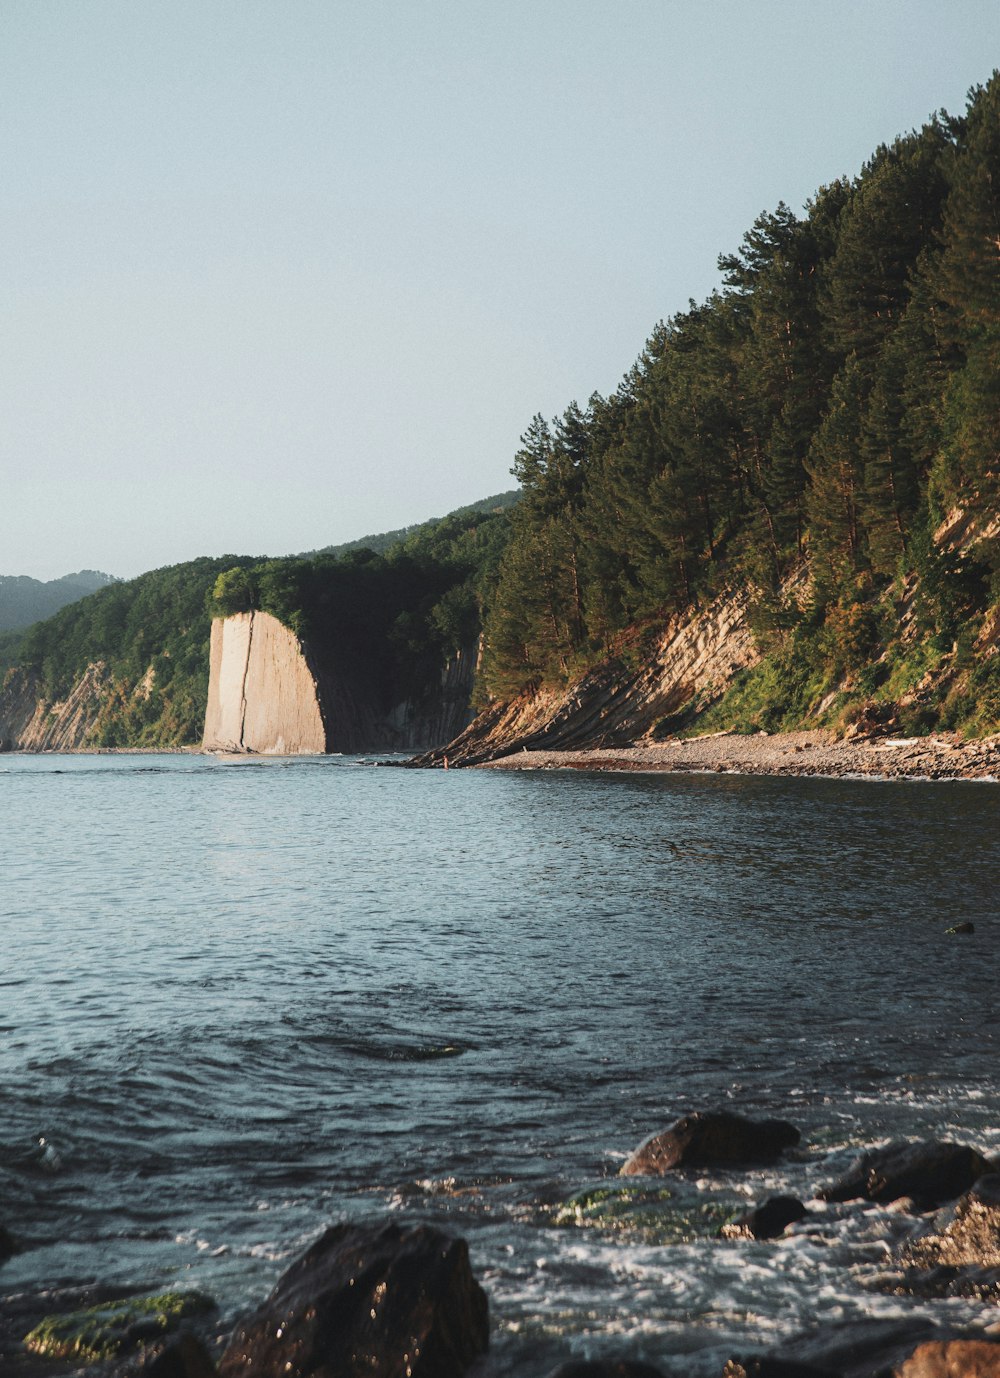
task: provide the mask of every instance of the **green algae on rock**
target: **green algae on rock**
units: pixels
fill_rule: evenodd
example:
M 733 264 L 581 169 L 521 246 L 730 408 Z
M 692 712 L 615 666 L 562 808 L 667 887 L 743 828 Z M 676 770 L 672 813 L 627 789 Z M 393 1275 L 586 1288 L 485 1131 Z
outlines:
M 47 1316 L 24 1338 L 27 1351 L 49 1358 L 76 1358 L 91 1362 L 114 1358 L 174 1330 L 188 1317 L 205 1314 L 215 1308 L 214 1300 L 204 1294 L 196 1292 L 167 1292 L 153 1295 L 119 1299 L 67 1314 Z
M 558 1227 L 583 1227 L 637 1236 L 648 1243 L 664 1244 L 681 1243 L 714 1235 L 722 1224 L 735 1213 L 736 1201 L 723 1201 L 687 1193 L 682 1196 L 668 1188 L 623 1187 L 593 1187 L 577 1193 L 553 1210 L 549 1223 Z

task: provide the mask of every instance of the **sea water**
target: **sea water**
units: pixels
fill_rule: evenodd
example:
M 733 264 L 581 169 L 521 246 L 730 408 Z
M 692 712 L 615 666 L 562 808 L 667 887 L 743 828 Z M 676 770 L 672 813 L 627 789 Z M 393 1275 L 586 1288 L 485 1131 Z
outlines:
M 839 1316 L 924 1314 L 966 1322 L 977 1314 L 971 1302 L 918 1302 L 872 1290 L 902 1225 L 894 1212 L 812 1199 L 860 1149 L 896 1137 L 947 1137 L 1000 1153 L 997 969 L 997 785 L 701 776 L 391 769 L 354 758 L 256 759 L 104 755 L 0 758 L 4 858 L 0 899 L 0 1220 L 28 1246 L 0 1269 L 0 1294 L 76 1285 L 200 1287 L 220 1302 L 220 1333 L 267 1292 L 290 1261 L 330 1222 L 358 1219 L 428 1220 L 465 1237 L 492 1310 L 489 1373 L 543 1374 L 565 1357 L 641 1357 L 672 1373 L 717 1374 L 725 1355 Z M 620 1196 L 619 1165 L 644 1137 L 697 1107 L 788 1118 L 803 1130 L 803 1146 L 776 1168 L 689 1176 L 662 1184 L 672 1192 Z M 799 1195 L 811 1213 L 780 1242 L 737 1242 L 716 1237 L 722 1218 L 777 1191 Z M 976 933 L 951 937 L 944 930 L 970 919 Z

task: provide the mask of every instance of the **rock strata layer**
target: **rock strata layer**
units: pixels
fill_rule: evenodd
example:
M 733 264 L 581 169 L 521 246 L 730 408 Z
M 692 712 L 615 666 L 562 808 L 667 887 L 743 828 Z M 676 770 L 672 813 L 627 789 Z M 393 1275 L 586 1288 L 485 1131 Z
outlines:
M 90 665 L 63 700 L 51 700 L 45 697 L 33 676 L 21 669 L 11 670 L 0 692 L 0 751 L 20 750 L 32 752 L 77 750 L 87 745 L 98 720 L 104 699 L 111 685 L 104 663 L 98 662 Z
M 687 712 L 696 703 L 702 708 L 722 695 L 736 672 L 753 666 L 761 659 L 749 623 L 749 596 L 744 592 L 730 592 L 692 616 L 672 618 L 639 670 L 631 668 L 631 649 L 624 646 L 620 657 L 610 659 L 564 690 L 534 692 L 490 706 L 447 747 L 431 753 L 416 764 L 439 765 L 446 754 L 450 764 L 472 765 L 503 758 L 513 752 L 544 750 L 566 751 L 581 748 L 621 745 L 663 730 L 665 723 Z

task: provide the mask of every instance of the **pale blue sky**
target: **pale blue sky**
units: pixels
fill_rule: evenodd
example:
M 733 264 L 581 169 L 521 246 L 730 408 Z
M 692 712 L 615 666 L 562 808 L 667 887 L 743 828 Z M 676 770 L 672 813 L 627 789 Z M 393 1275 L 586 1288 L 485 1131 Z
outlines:
M 124 576 L 200 554 L 293 552 L 407 524 L 511 486 L 510 463 L 529 418 L 616 387 L 656 322 L 717 285 L 716 256 L 735 248 L 757 214 L 783 199 L 798 210 L 820 184 L 857 171 L 871 150 L 943 107 L 960 112 L 968 89 L 1000 65 L 1000 3 L 980 0 L 504 0 L 0 0 L 0 252 L 4 266 L 0 342 L 0 571 L 46 578 L 87 566 Z

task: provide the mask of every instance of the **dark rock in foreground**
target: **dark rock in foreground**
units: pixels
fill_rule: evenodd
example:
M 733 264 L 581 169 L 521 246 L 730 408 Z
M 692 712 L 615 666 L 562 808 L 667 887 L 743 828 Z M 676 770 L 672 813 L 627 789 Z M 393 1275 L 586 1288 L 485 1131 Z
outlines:
M 721 1237 L 730 1239 L 749 1238 L 761 1240 L 779 1238 L 790 1225 L 804 1218 L 808 1213 L 806 1207 L 796 1198 L 788 1196 L 775 1196 L 721 1226 L 719 1233 Z
M 404 1227 L 391 1223 L 383 1225 L 342 1225 L 331 1228 L 285 1273 L 264 1305 L 238 1327 L 219 1365 L 223 1378 L 240 1378 L 247 1373 L 261 1378 L 458 1378 L 488 1345 L 487 1297 L 471 1273 L 466 1243 L 429 1226 Z
M 919 1210 L 929 1210 L 955 1199 L 968 1190 L 978 1179 L 991 1171 L 991 1164 L 971 1147 L 943 1141 L 895 1142 L 864 1154 L 847 1175 L 818 1194 L 821 1200 L 840 1202 L 861 1198 L 880 1204 L 888 1204 L 902 1197 L 911 1198 Z
M 792 1124 L 779 1120 L 753 1121 L 729 1112 L 693 1112 L 645 1141 L 621 1167 L 621 1175 L 659 1175 L 679 1167 L 739 1166 L 774 1162 L 786 1148 L 799 1144 L 801 1134 Z
M 724 1369 L 724 1378 L 884 1378 L 908 1360 L 924 1342 L 938 1338 L 933 1323 L 918 1318 L 910 1320 L 868 1320 L 840 1323 L 795 1338 L 760 1355 L 730 1359 Z
M 115 1369 L 114 1378 L 217 1378 L 217 1370 L 209 1352 L 197 1337 L 187 1332 L 162 1341 L 145 1349 L 139 1356 Z

